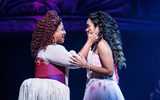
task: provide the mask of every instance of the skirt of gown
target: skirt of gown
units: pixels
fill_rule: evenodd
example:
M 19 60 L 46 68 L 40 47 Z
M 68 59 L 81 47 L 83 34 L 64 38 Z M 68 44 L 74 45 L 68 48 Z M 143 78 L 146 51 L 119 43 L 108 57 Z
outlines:
M 19 95 L 18 100 L 70 100 L 70 92 L 69 87 L 58 81 L 50 79 L 33 78 L 29 78 L 29 79 L 24 80 L 20 87 Z
M 124 100 L 124 98 L 120 89 L 117 83 L 118 82 L 112 81 L 114 80 L 104 79 L 90 79 L 87 85 L 86 84 L 86 88 L 83 100 Z

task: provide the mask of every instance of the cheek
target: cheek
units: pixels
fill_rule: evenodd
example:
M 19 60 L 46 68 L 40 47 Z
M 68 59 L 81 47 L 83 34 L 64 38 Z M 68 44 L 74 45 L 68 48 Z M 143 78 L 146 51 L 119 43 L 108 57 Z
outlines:
M 57 34 L 54 34 L 53 37 L 55 39 L 57 39 Z
M 94 28 L 91 28 L 91 32 L 94 32 L 95 31 Z
M 59 33 L 57 36 L 57 37 L 60 41 L 62 38 L 62 34 Z
M 59 39 L 59 33 L 55 33 L 53 36 L 54 39 L 57 40 Z

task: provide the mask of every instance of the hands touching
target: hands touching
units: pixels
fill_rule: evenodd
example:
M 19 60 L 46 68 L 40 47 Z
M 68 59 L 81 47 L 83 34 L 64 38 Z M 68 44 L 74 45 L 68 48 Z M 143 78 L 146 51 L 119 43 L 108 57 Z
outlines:
M 85 58 L 83 56 L 79 55 L 80 56 L 73 56 L 69 58 L 71 58 L 70 63 L 72 63 L 72 65 L 77 66 L 83 68 L 85 68 L 87 64 L 87 62 Z
M 71 59 L 70 63 L 75 66 L 77 66 L 83 68 L 87 68 L 89 65 L 87 62 L 85 58 L 87 57 L 89 50 L 94 43 L 98 38 L 98 33 L 87 32 L 87 36 L 88 38 L 86 43 L 82 49 L 78 54 L 80 55 L 78 56 L 74 56 L 74 54 L 71 58 Z

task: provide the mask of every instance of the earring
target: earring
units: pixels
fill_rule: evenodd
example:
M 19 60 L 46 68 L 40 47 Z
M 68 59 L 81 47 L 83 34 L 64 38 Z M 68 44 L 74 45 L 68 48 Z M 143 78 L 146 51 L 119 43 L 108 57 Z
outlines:
M 55 44 L 55 41 L 54 38 L 52 42 Z

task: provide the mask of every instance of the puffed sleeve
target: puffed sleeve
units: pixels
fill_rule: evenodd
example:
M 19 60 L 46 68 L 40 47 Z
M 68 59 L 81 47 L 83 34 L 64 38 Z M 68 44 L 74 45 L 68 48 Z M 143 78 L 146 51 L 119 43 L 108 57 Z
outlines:
M 68 61 L 72 60 L 69 58 L 73 55 L 73 51 L 74 53 L 75 56 L 76 52 L 72 50 L 71 52 L 68 52 L 65 48 L 64 46 L 60 45 L 56 45 L 58 44 L 54 45 L 51 45 L 47 46 L 47 47 L 44 53 L 44 58 L 48 61 L 54 64 L 67 67 L 67 68 L 74 69 L 79 67 L 72 66 L 70 62 Z

